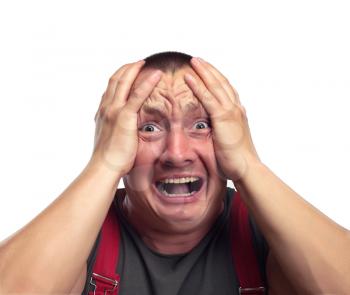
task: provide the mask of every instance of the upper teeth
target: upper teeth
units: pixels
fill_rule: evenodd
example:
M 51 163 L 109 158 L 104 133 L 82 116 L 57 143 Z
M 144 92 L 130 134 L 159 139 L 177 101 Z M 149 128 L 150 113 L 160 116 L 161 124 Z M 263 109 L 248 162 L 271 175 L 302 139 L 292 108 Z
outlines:
M 196 181 L 200 178 L 198 177 L 185 177 L 181 178 L 176 178 L 166 179 L 159 181 L 162 183 L 174 183 L 178 184 L 183 183 L 187 183 Z

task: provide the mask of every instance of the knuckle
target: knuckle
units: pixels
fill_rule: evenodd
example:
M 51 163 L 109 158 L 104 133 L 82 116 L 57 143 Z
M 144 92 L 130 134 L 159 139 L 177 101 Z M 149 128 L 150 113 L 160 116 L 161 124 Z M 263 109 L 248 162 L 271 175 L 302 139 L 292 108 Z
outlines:
M 132 94 L 132 98 L 134 99 L 138 99 L 137 100 L 142 98 L 143 91 L 141 90 L 143 89 L 138 88 L 134 90 Z
M 101 111 L 101 115 L 107 122 L 111 122 L 114 121 L 117 116 L 118 110 L 118 109 L 112 106 L 108 108 L 106 108 L 104 109 L 102 113 Z
M 228 104 L 224 104 L 223 107 L 225 111 L 230 113 L 234 113 L 235 109 L 235 108 L 234 104 L 230 103 Z
M 122 119 L 124 121 L 129 119 L 136 114 L 130 109 L 131 108 L 127 105 L 124 107 L 123 107 L 122 111 L 120 113 L 120 119 Z
M 223 83 L 226 84 L 230 84 L 230 81 L 225 77 L 223 77 L 222 80 Z
M 234 94 L 235 98 L 239 100 L 239 96 L 238 92 L 235 88 L 231 86 L 231 88 Z
M 118 77 L 116 76 L 112 76 L 109 78 L 108 85 L 111 85 L 117 83 L 118 79 Z
M 207 100 L 211 100 L 212 98 L 211 92 L 207 89 L 204 89 L 202 92 L 203 98 Z
M 106 113 L 107 113 L 106 109 L 103 105 L 98 112 L 98 115 L 103 118 L 106 117 Z
M 214 89 L 218 89 L 222 88 L 222 87 L 221 83 L 217 82 L 214 82 L 210 84 L 210 88 Z
M 246 108 L 244 106 L 240 106 L 240 108 L 241 114 L 244 120 L 248 120 Z
M 126 84 L 126 82 L 127 82 L 125 78 L 120 78 L 119 80 L 118 78 L 117 85 L 118 89 L 119 88 Z

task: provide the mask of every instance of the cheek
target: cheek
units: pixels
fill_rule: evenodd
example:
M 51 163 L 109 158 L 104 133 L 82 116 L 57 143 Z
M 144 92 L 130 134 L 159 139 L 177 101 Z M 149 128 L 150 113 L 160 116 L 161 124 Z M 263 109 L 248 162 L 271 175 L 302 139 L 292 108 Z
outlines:
M 161 148 L 159 143 L 149 142 L 144 142 L 140 140 L 139 142 L 137 154 L 135 159 L 133 168 L 130 171 L 126 177 L 128 187 L 134 191 L 141 192 L 150 189 L 150 185 L 152 181 L 154 174 L 154 166 L 160 155 Z
M 199 156 L 202 160 L 206 167 L 207 167 L 209 176 L 212 178 L 222 178 L 217 162 L 215 154 L 214 146 L 212 140 L 208 140 L 208 141 L 199 145 L 197 143 L 197 147 L 196 149 Z
M 153 166 L 155 163 L 159 158 L 163 149 L 164 144 L 162 140 L 154 141 L 153 142 L 145 141 L 141 139 L 139 139 L 138 148 L 137 154 L 135 159 L 134 166 L 138 166 L 141 165 L 146 166 L 148 165 Z

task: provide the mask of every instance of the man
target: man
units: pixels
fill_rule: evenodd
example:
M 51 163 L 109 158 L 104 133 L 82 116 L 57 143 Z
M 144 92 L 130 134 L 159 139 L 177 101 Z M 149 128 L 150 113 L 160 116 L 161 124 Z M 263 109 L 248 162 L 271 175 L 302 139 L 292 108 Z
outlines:
M 227 194 L 226 180 L 231 178 L 268 245 L 266 276 L 270 294 L 347 294 L 350 289 L 350 244 L 349 231 L 338 225 L 309 204 L 285 184 L 259 159 L 250 135 L 246 113 L 235 90 L 221 73 L 207 62 L 184 54 L 171 52 L 158 54 L 141 61 L 123 66 L 111 77 L 95 117 L 96 123 L 95 143 L 92 157 L 83 171 L 61 196 L 29 224 L 2 244 L 0 251 L 0 293 L 39 294 L 80 294 L 89 281 L 86 262 L 90 254 L 110 205 L 116 205 L 121 218 L 123 251 L 119 267 L 124 274 L 119 294 L 226 294 L 238 294 L 234 280 L 230 280 L 226 272 L 234 271 L 227 253 L 225 227 L 227 223 L 227 209 L 232 198 Z M 114 198 L 117 186 L 123 176 L 127 195 Z M 193 288 L 193 284 L 206 286 Z

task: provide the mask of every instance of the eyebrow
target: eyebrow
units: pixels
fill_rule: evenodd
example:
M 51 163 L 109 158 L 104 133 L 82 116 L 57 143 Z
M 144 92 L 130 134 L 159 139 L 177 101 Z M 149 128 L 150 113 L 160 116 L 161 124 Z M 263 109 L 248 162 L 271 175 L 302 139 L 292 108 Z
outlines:
M 154 106 L 150 106 L 146 104 L 144 106 L 143 104 L 142 111 L 145 112 L 147 114 L 153 115 L 157 115 L 162 117 L 166 117 L 167 115 L 167 109 L 164 107 Z
M 191 113 L 198 110 L 201 111 L 202 111 L 202 107 L 203 108 L 200 103 L 193 100 L 189 102 L 184 105 L 183 109 L 185 114 L 190 113 Z

